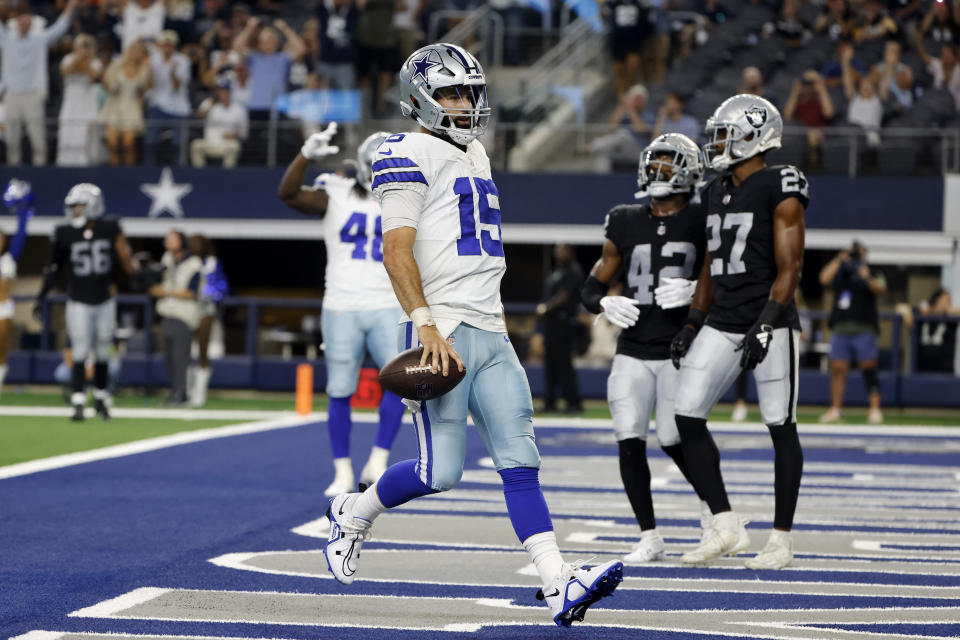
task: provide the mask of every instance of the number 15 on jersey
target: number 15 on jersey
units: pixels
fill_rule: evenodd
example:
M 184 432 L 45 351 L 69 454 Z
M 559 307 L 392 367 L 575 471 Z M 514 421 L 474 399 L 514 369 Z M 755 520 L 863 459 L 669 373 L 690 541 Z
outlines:
M 490 205 L 490 196 L 498 198 L 499 194 L 493 181 L 475 177 L 471 180 L 465 177 L 455 179 L 453 191 L 459 198 L 459 214 L 461 234 L 457 242 L 458 256 L 479 256 L 483 254 L 494 257 L 504 257 L 501 229 L 501 209 Z M 477 219 L 481 225 L 496 226 L 496 238 L 491 232 L 492 228 L 482 228 L 477 234 Z M 474 204 L 474 185 L 478 196 L 476 208 Z

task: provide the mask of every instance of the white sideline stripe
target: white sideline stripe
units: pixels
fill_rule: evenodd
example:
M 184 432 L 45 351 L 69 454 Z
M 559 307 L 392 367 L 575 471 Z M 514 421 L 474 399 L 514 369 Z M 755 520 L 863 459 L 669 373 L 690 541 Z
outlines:
M 141 587 L 127 593 L 85 608 L 69 613 L 69 617 L 83 617 L 106 618 L 113 617 L 120 612 L 160 597 L 174 590 L 169 588 Z
M 0 467 L 0 480 L 107 459 L 132 455 L 185 444 L 226 437 L 301 426 L 314 421 L 308 417 L 294 415 L 269 420 L 190 431 L 125 443 L 92 450 L 61 455 Z
M 294 411 L 261 411 L 227 410 L 177 409 L 159 408 L 111 408 L 111 416 L 122 418 L 199 420 L 199 419 L 222 420 L 242 420 L 265 419 L 294 415 Z M 19 406 L 6 406 L 0 407 L 0 416 L 51 417 L 69 417 L 72 412 L 71 408 L 65 405 L 53 407 Z M 322 415 L 324 420 L 327 414 L 314 414 Z M 88 413 L 92 413 L 92 409 L 88 408 Z
M 132 636 L 160 640 L 283 640 L 277 637 L 237 637 L 188 635 L 150 634 L 123 632 L 87 632 L 65 631 L 51 631 L 33 630 L 28 633 L 10 638 L 9 640 L 56 640 L 68 636 L 80 636 L 94 640 L 98 638 L 121 637 L 127 638 Z
M 8 640 L 56 640 L 67 634 L 64 632 L 57 632 L 38 630 L 33 630 L 21 635 L 12 637 Z

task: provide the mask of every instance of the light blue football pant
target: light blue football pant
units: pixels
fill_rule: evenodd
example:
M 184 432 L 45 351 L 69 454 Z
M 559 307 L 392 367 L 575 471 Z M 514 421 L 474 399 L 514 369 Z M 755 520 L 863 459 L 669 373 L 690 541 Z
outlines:
M 419 452 L 416 469 L 420 481 L 435 491 L 452 489 L 462 477 L 466 446 L 468 412 L 472 416 L 477 430 L 493 460 L 496 470 L 524 467 L 540 469 L 540 458 L 535 442 L 532 424 L 532 398 L 525 372 L 506 334 L 487 331 L 462 323 L 451 333 L 452 345 L 465 365 L 465 377 L 459 385 L 441 397 L 421 403 L 420 411 L 413 413 Z M 419 343 L 411 322 L 401 324 L 400 343 L 402 350 Z
M 402 314 L 398 306 L 374 310 L 340 311 L 324 308 L 320 316 L 324 342 L 324 358 L 327 369 L 327 395 L 333 398 L 351 397 L 356 390 L 359 374 L 366 351 L 370 352 L 377 365 L 381 367 L 398 353 L 395 338 L 397 324 Z
M 66 326 L 73 357 L 75 362 L 85 362 L 92 353 L 97 362 L 108 362 L 116 325 L 116 298 L 110 298 L 100 304 L 92 305 L 70 300 L 66 303 Z

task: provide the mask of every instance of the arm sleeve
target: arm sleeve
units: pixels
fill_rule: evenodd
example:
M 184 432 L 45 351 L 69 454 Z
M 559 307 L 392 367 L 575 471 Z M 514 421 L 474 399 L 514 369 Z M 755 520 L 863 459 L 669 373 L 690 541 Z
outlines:
M 404 227 L 418 228 L 425 198 L 423 194 L 416 191 L 404 189 L 391 189 L 381 194 L 380 198 L 382 215 L 382 229 L 384 233 L 393 229 Z

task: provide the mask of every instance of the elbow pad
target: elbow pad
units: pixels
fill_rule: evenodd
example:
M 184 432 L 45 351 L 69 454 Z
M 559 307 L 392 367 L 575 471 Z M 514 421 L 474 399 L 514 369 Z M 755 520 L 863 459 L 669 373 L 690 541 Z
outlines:
M 583 286 L 581 293 L 581 299 L 586 309 L 592 313 L 597 314 L 602 313 L 603 310 L 600 304 L 601 298 L 605 296 L 608 290 L 609 286 L 601 282 L 593 276 L 589 276 Z

